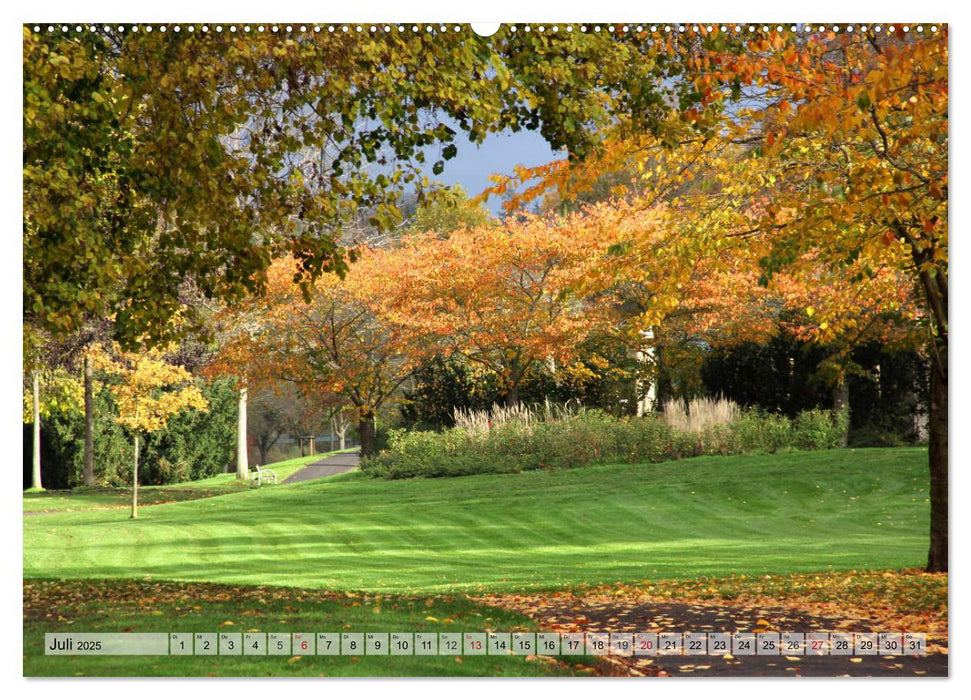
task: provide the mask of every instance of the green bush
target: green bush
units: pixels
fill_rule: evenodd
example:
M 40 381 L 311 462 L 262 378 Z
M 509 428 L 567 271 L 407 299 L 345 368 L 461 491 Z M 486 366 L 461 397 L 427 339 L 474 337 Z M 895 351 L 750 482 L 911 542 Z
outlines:
M 142 439 L 140 448 L 139 481 L 143 484 L 163 484 L 205 478 L 220 473 L 234 459 L 236 435 L 236 394 L 231 382 L 225 379 L 204 383 L 199 379 L 202 392 L 209 403 L 209 410 L 204 413 L 193 410 L 178 414 L 171 419 L 166 428 Z M 42 480 L 46 488 L 71 488 L 83 484 L 84 418 L 82 413 L 56 412 L 42 421 Z M 117 410 L 110 391 L 103 387 L 95 395 L 96 416 L 94 440 L 94 462 L 96 479 L 101 486 L 130 486 L 133 461 L 133 436 L 114 420 Z M 31 442 L 25 442 L 25 453 L 31 449 Z
M 783 415 L 769 413 L 761 409 L 752 409 L 744 412 L 736 421 L 732 428 L 737 432 L 738 448 L 738 453 L 759 452 L 772 453 L 789 448 L 793 445 L 792 430 L 792 422 Z
M 42 484 L 48 489 L 66 489 L 83 484 L 84 414 L 79 412 L 56 410 L 41 421 Z M 114 401 L 107 389 L 103 389 L 95 394 L 96 416 L 94 438 L 94 462 L 96 478 L 101 485 L 121 485 L 130 483 L 132 456 L 132 444 L 125 432 L 112 418 L 116 411 Z M 24 446 L 25 456 L 29 457 L 32 447 L 30 436 L 26 432 Z M 25 479 L 25 488 L 30 484 Z
M 455 476 L 482 473 L 505 473 L 529 470 L 575 468 L 594 464 L 655 462 L 701 455 L 724 455 L 751 452 L 775 452 L 788 449 L 823 449 L 838 446 L 845 416 L 836 418 L 828 411 L 812 410 L 798 415 L 795 420 L 758 410 L 742 411 L 732 423 L 710 426 L 700 432 L 691 433 L 674 430 L 660 417 L 619 418 L 594 410 L 549 421 L 530 424 L 512 421 L 479 431 L 456 428 L 439 432 L 394 430 L 389 432 L 387 449 L 362 463 L 362 470 L 375 476 L 389 479 Z
M 796 418 L 793 425 L 793 438 L 794 446 L 805 450 L 838 448 L 845 423 L 845 419 L 841 417 L 834 420 L 832 411 L 811 410 L 800 413 Z
M 145 439 L 140 462 L 140 482 L 147 484 L 166 484 L 207 478 L 222 472 L 234 460 L 236 440 L 237 393 L 231 380 L 219 380 L 203 383 L 200 379 L 199 386 L 209 405 L 206 413 L 192 409 L 172 416 L 165 428 L 152 434 Z

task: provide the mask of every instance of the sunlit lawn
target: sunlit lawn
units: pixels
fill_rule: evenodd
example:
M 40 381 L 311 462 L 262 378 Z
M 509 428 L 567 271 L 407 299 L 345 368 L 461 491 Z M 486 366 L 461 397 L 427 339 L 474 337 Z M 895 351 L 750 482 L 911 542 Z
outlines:
M 30 512 L 80 510 L 104 508 L 123 508 L 129 506 L 131 501 L 131 488 L 82 487 L 72 490 L 27 491 L 23 495 L 23 509 Z M 206 479 L 159 486 L 143 485 L 139 487 L 139 505 L 145 506 L 204 498 L 247 490 L 251 485 L 238 481 L 234 472 L 221 474 Z M 341 451 L 335 451 L 278 462 L 264 467 L 274 471 L 281 482 L 303 467 Z
M 576 585 L 745 573 L 780 573 L 869 568 L 888 569 L 921 566 L 926 555 L 928 518 L 926 450 L 915 448 L 797 452 L 775 455 L 703 458 L 642 466 L 607 466 L 561 471 L 386 482 L 355 473 L 318 481 L 260 489 L 146 509 L 136 522 L 122 509 L 35 515 L 24 520 L 24 576 L 44 578 L 140 578 L 295 586 L 307 588 L 408 593 L 558 589 Z

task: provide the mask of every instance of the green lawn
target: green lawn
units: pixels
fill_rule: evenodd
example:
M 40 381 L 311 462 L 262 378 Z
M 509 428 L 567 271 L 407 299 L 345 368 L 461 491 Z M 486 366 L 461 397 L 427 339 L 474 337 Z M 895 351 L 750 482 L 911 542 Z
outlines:
M 106 508 L 130 508 L 131 498 L 131 488 L 83 487 L 71 490 L 26 491 L 23 495 L 23 509 L 28 512 L 82 510 Z M 159 486 L 139 486 L 139 506 L 145 506 L 204 498 L 247 490 L 250 486 L 237 480 L 234 472 L 221 474 L 206 479 Z M 334 451 L 284 461 L 264 466 L 276 472 L 279 483 L 305 466 L 342 451 Z M 345 451 L 354 451 L 359 448 L 353 448 Z
M 328 479 L 152 507 L 132 522 L 124 510 L 94 510 L 41 515 L 24 518 L 24 577 L 29 578 L 129 578 L 293 586 L 302 588 L 407 593 L 560 589 L 576 585 L 744 573 L 783 573 L 863 568 L 901 568 L 921 565 L 926 555 L 928 519 L 926 450 L 916 448 L 794 452 L 780 455 L 699 458 L 655 465 L 598 467 L 561 471 L 386 482 L 355 473 Z

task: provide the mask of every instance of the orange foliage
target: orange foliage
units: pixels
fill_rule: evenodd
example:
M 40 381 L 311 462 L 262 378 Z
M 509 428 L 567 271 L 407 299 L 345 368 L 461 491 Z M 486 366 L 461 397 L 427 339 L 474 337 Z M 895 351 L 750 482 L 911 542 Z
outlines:
M 583 292 L 584 285 L 599 274 L 617 233 L 595 217 L 577 215 L 562 221 L 531 215 L 522 215 L 503 226 L 454 231 L 446 238 L 427 233 L 406 238 L 401 248 L 370 253 L 361 261 L 378 305 L 396 323 L 408 326 L 424 340 L 424 353 L 459 354 L 497 374 L 508 390 L 513 391 L 530 367 L 541 361 L 565 362 L 574 357 L 577 345 L 609 321 L 610 298 L 589 299 Z

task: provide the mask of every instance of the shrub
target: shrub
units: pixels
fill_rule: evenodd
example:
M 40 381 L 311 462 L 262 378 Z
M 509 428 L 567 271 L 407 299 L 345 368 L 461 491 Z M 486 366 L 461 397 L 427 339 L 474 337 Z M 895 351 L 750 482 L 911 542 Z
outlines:
M 437 477 L 484 473 L 503 473 L 542 469 L 573 468 L 595 464 L 656 462 L 700 455 L 724 455 L 751 452 L 774 452 L 785 449 L 820 449 L 838 446 L 842 419 L 826 411 L 808 411 L 793 420 L 759 410 L 742 411 L 729 402 L 701 402 L 673 407 L 670 415 L 635 418 L 617 418 L 596 410 L 566 410 L 493 407 L 493 411 L 456 414 L 457 427 L 440 432 L 390 430 L 387 449 L 361 463 L 363 472 L 390 479 L 420 476 Z
M 162 484 L 207 478 L 222 472 L 235 459 L 237 396 L 232 380 L 223 379 L 210 382 L 200 382 L 200 388 L 209 406 L 206 412 L 190 410 L 172 416 L 165 428 L 148 436 L 144 441 L 143 460 L 140 464 L 140 480 L 146 484 Z
M 842 416 L 835 419 L 831 411 L 811 410 L 800 413 L 794 421 L 793 430 L 793 441 L 795 446 L 801 449 L 822 449 L 833 448 L 839 445 L 846 419 L 846 412 L 844 411 Z
M 164 484 L 209 477 L 221 472 L 234 459 L 236 434 L 236 394 L 229 380 L 203 383 L 199 385 L 210 406 L 206 414 L 192 410 L 174 416 L 165 429 L 144 438 L 140 451 L 139 475 L 141 484 Z M 69 488 L 81 485 L 83 478 L 84 416 L 79 413 L 56 412 L 42 423 L 42 478 L 47 488 Z M 94 442 L 94 463 L 98 484 L 109 486 L 130 486 L 133 460 L 133 437 L 114 420 L 117 410 L 111 393 L 103 388 L 95 394 L 96 416 Z M 31 442 L 25 442 L 25 452 L 31 450 Z

